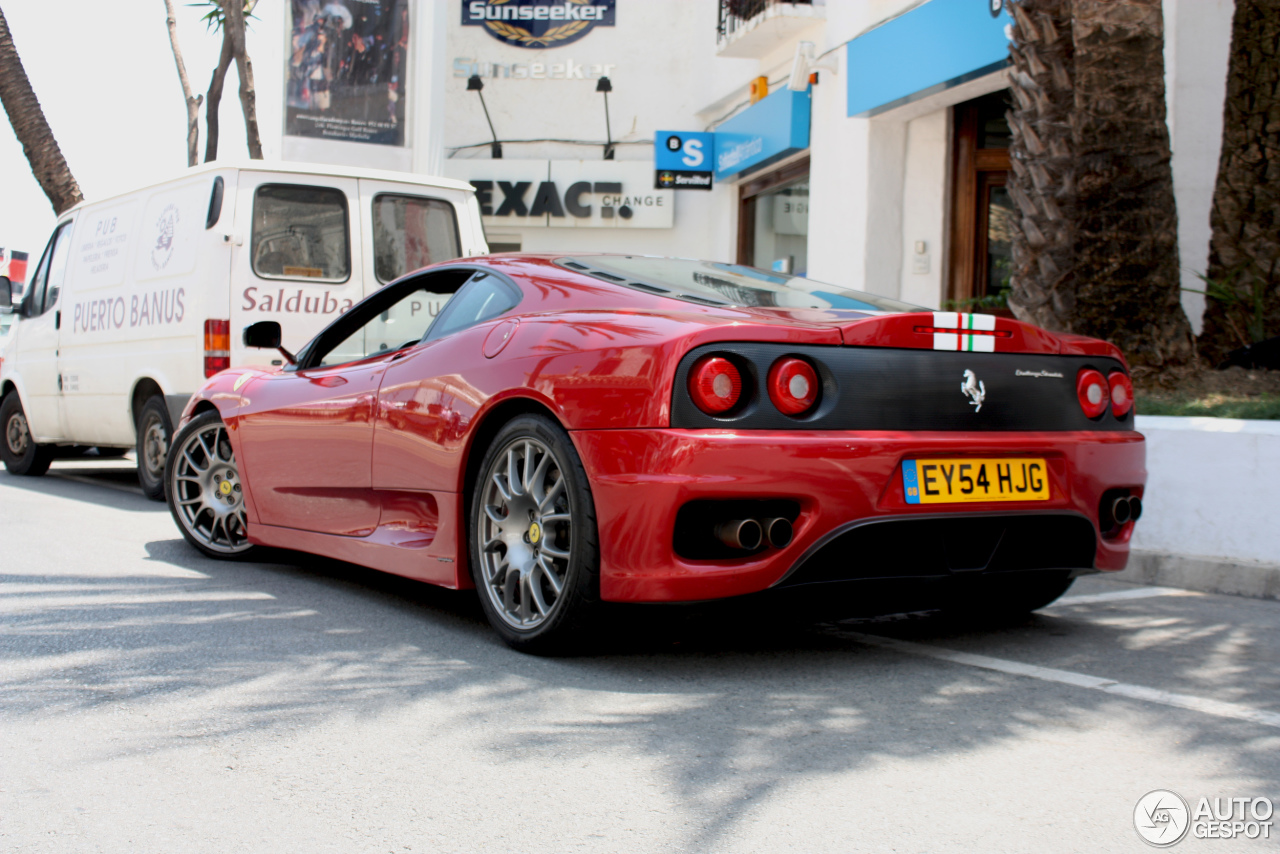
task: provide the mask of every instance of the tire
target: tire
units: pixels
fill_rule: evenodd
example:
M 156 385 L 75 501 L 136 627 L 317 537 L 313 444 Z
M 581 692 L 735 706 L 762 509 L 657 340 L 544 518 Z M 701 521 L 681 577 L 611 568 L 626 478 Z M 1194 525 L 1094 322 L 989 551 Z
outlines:
M 51 446 L 36 444 L 32 439 L 26 416 L 17 393 L 12 391 L 0 403 L 0 456 L 8 473 L 21 476 L 41 476 L 47 471 L 53 458 L 54 452 Z
M 205 555 L 217 558 L 243 558 L 257 548 L 249 542 L 242 484 L 235 458 L 218 412 L 208 411 L 192 419 L 174 438 L 162 481 L 166 500 L 175 521 L 186 540 Z
M 472 491 L 468 531 L 470 568 L 486 618 L 501 638 L 516 650 L 542 655 L 581 652 L 595 625 L 599 607 L 599 552 L 595 510 L 586 473 L 567 433 L 557 424 L 544 416 L 526 415 L 515 418 L 500 430 L 485 454 Z
M 156 395 L 147 400 L 138 414 L 136 426 L 136 440 L 138 480 L 143 492 L 149 499 L 163 501 L 165 497 L 165 466 L 173 431 L 167 407 L 162 396 Z

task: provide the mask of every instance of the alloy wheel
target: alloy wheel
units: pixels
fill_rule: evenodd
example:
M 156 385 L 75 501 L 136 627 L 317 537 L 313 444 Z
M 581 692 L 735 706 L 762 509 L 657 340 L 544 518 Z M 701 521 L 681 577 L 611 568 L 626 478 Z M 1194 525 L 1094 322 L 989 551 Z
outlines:
M 510 627 L 524 631 L 536 629 L 554 614 L 561 602 L 573 548 L 573 509 L 560 463 L 547 445 L 534 438 L 519 438 L 494 458 L 482 482 L 483 496 L 477 527 L 484 591 L 497 614 Z
M 178 519 L 188 533 L 209 550 L 225 554 L 236 554 L 252 547 L 247 537 L 246 514 L 241 480 L 225 426 L 218 421 L 190 433 L 174 451 L 179 455 L 174 461 L 171 484 L 173 508 Z

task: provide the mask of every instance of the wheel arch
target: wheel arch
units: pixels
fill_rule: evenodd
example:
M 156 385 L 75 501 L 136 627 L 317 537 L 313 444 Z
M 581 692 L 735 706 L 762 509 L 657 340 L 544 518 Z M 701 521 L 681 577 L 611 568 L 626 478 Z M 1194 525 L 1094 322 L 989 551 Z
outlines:
M 163 401 L 164 395 L 163 390 L 158 382 L 149 376 L 137 378 L 130 393 L 130 411 L 131 421 L 136 427 L 139 416 L 143 407 L 152 396 L 160 396 Z
M 563 427 L 567 428 L 551 407 L 536 398 L 524 396 L 507 397 L 477 415 L 477 423 L 471 427 L 471 436 L 464 455 L 462 490 L 464 526 L 459 530 L 465 530 L 466 515 L 469 511 L 469 499 L 478 475 L 485 452 L 502 427 L 518 416 L 529 414 L 543 415 Z

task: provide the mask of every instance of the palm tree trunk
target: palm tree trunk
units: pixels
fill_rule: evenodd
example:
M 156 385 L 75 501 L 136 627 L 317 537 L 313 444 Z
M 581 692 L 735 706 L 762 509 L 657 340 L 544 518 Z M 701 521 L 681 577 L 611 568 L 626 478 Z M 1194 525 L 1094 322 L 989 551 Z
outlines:
M 29 81 L 14 44 L 4 15 L 0 10 L 0 97 L 15 133 L 22 145 L 35 177 L 53 206 L 55 213 L 60 214 L 83 200 L 83 196 L 55 139 Z
M 1012 134 L 1008 190 L 1021 215 L 1020 228 L 1014 230 L 1012 243 L 1013 267 L 1009 305 L 1018 317 L 1054 331 L 1069 330 L 1075 308 L 1074 205 L 1075 191 L 1072 125 L 1074 94 L 1070 0 L 1025 0 L 1010 6 L 1015 22 L 1015 39 L 1010 48 L 1013 65 L 1009 81 L 1015 107 L 1008 113 Z
M 225 19 L 224 27 L 231 35 L 240 83 L 239 93 L 245 122 L 247 144 L 250 159 L 263 160 L 261 144 L 256 115 L 256 99 L 251 61 L 247 53 L 245 29 L 245 8 L 239 0 L 223 0 Z
M 1222 147 L 1211 216 L 1210 256 L 1206 278 L 1209 284 L 1203 330 L 1199 340 L 1200 352 L 1212 363 L 1219 363 L 1230 350 L 1280 334 L 1280 0 L 1236 0 L 1224 111 Z
M 206 139 L 205 162 L 215 161 L 217 157 L 220 127 L 219 120 L 219 110 L 226 74 L 234 58 L 233 44 L 229 33 L 224 26 L 222 46 L 219 61 L 213 73 L 205 101 L 206 111 Z
M 1023 213 L 1023 234 L 1016 239 L 1012 306 L 1017 314 L 1053 329 L 1104 338 L 1119 346 L 1136 365 L 1182 364 L 1194 357 L 1190 326 L 1181 308 L 1176 219 L 1164 94 L 1163 25 L 1160 0 L 1025 0 L 1015 5 L 1013 148 L 1013 197 Z
M 166 19 L 170 40 L 187 109 L 188 119 L 188 166 L 198 165 L 199 161 L 198 139 L 199 133 L 199 110 L 204 96 L 193 94 L 182 54 L 177 40 L 176 19 L 172 0 L 164 0 L 167 15 Z

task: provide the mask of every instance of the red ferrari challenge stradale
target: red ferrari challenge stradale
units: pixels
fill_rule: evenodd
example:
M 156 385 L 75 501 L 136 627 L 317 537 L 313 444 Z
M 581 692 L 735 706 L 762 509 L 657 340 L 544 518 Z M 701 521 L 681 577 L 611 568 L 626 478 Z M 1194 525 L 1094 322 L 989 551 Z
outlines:
M 283 366 L 224 370 L 190 400 L 169 451 L 165 492 L 185 539 L 209 556 L 239 556 L 260 545 L 320 554 L 451 588 L 475 588 L 492 627 L 512 646 L 532 651 L 574 650 L 609 602 L 685 602 L 818 591 L 860 600 L 1010 615 L 1052 603 L 1079 575 L 1124 568 L 1146 478 L 1143 437 L 1135 431 L 1131 382 L 1122 353 L 1105 342 L 1043 330 L 1002 316 L 928 311 L 866 293 L 736 265 L 656 257 L 499 255 L 426 268 L 390 284 L 344 313 Z M 266 320 L 243 330 L 249 347 L 279 348 L 280 326 Z

